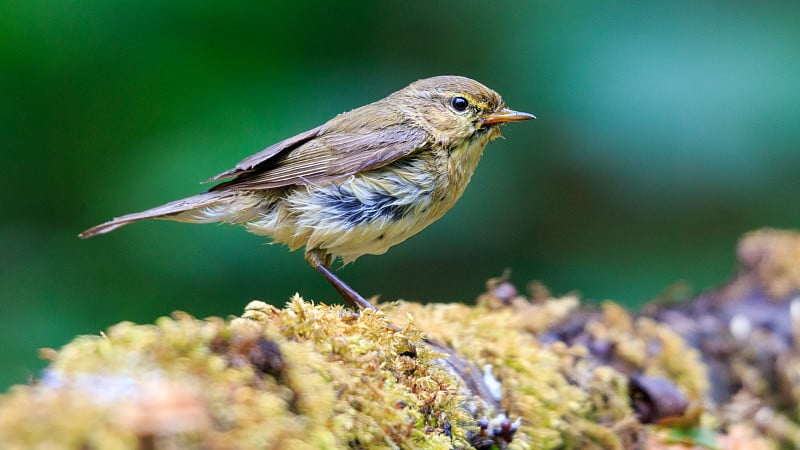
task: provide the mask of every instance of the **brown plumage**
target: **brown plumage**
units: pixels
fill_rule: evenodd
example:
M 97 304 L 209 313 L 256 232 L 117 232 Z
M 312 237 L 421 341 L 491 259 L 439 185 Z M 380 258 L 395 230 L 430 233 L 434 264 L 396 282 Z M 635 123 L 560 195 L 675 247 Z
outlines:
M 333 258 L 340 257 L 346 264 L 364 254 L 380 254 L 411 236 L 442 216 L 461 196 L 487 143 L 500 135 L 498 124 L 530 119 L 532 115 L 508 110 L 498 94 L 474 80 L 453 75 L 420 80 L 376 102 L 338 115 L 323 125 L 279 142 L 241 161 L 233 168 L 212 177 L 209 181 L 227 180 L 211 188 L 208 192 L 176 201 L 141 212 L 122 216 L 84 231 L 79 237 L 86 238 L 105 233 L 132 222 L 145 219 L 164 219 L 194 223 L 223 222 L 243 224 L 254 233 L 267 236 L 294 249 L 306 246 L 306 260 L 329 280 L 352 306 L 371 307 L 362 297 L 332 274 L 328 268 Z

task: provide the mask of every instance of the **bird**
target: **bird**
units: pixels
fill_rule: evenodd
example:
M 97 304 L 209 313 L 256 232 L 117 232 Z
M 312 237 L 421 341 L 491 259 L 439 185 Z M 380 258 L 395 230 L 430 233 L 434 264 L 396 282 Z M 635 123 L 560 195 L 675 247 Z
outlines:
M 534 115 L 509 109 L 499 94 L 475 80 L 459 76 L 437 76 L 416 81 L 380 100 L 335 116 L 326 123 L 278 142 L 242 160 L 232 168 L 205 181 L 220 182 L 203 193 L 174 201 L 140 212 L 124 215 L 88 229 L 78 235 L 83 239 L 107 233 L 130 223 L 148 219 L 160 219 L 192 223 L 226 223 L 243 225 L 250 232 L 270 238 L 272 242 L 284 244 L 292 251 L 304 247 L 305 260 L 326 278 L 352 309 L 357 311 L 376 307 L 332 272 L 332 263 L 338 259 L 345 265 L 366 254 L 379 255 L 416 234 L 443 216 L 460 198 L 471 178 L 488 143 L 501 136 L 500 124 L 536 119 Z

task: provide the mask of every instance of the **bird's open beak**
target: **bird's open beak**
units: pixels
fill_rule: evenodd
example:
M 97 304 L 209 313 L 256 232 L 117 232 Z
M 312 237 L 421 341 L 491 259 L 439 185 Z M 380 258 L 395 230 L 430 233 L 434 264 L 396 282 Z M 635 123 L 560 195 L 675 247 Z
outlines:
M 483 123 L 488 125 L 522 121 L 536 119 L 535 115 L 523 112 L 514 111 L 507 108 L 503 108 L 497 112 L 483 116 Z

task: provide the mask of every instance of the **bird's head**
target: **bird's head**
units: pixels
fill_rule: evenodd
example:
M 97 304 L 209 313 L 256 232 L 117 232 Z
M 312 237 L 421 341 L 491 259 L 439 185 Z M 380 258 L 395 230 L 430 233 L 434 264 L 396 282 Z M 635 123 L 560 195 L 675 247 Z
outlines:
M 502 98 L 499 94 L 480 83 L 468 78 L 457 76 L 438 76 L 417 81 L 389 96 L 386 100 L 394 102 L 396 107 L 413 123 L 423 128 L 437 141 L 445 145 L 454 145 L 478 137 L 484 137 L 487 141 L 500 136 L 499 125 L 506 123 L 535 119 L 533 115 L 527 113 L 514 111 L 506 107 Z

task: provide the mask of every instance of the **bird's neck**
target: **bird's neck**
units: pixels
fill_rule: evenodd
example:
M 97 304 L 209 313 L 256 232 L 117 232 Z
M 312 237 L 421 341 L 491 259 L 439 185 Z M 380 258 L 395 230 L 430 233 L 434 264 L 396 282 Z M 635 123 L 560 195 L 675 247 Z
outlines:
M 448 201 L 454 203 L 459 199 L 469 182 L 479 162 L 485 147 L 489 142 L 500 134 L 492 130 L 487 133 L 476 135 L 471 139 L 466 140 L 460 145 L 451 150 L 448 155 L 447 164 L 448 181 L 447 192 Z

